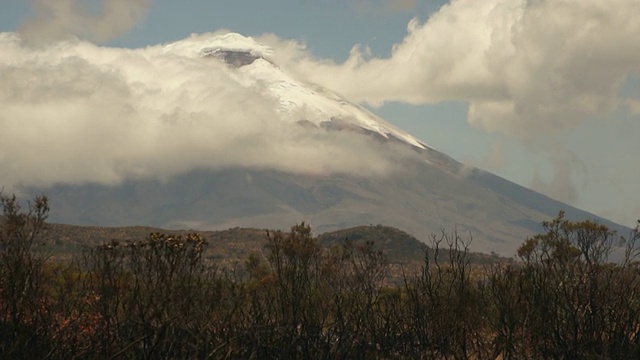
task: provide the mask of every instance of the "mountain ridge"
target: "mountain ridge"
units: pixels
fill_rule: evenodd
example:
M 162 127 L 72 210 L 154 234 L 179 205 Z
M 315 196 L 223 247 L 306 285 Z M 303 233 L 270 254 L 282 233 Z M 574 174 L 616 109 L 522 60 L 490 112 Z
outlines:
M 176 230 L 142 226 L 120 227 L 82 226 L 54 223 L 48 223 L 38 238 L 39 251 L 43 251 L 57 259 L 68 259 L 85 251 L 105 244 L 114 243 L 124 244 L 142 240 L 154 233 L 160 233 L 176 236 L 183 236 L 194 233 L 200 235 L 207 243 L 204 254 L 206 258 L 221 266 L 232 268 L 236 263 L 242 263 L 255 254 L 264 256 L 268 232 L 275 231 L 268 229 L 246 228 L 234 228 L 212 231 L 202 231 L 186 229 Z M 318 245 L 327 250 L 334 246 L 348 246 L 361 247 L 368 243 L 372 244 L 372 250 L 382 252 L 389 263 L 397 273 L 403 266 L 408 271 L 417 271 L 424 263 L 425 252 L 429 251 L 433 257 L 433 248 L 402 230 L 377 224 L 379 225 L 365 225 L 315 234 Z M 501 262 L 510 262 L 514 260 L 491 254 L 468 252 L 469 259 L 472 264 L 479 265 Z M 441 258 L 445 259 L 448 254 L 448 244 L 440 244 Z

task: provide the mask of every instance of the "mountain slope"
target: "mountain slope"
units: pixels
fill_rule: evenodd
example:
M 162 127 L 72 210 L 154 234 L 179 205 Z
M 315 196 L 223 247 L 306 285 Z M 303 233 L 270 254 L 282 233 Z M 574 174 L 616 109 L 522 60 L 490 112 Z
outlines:
M 384 178 L 361 178 L 344 175 L 315 177 L 265 170 L 229 169 L 222 171 L 196 171 L 176 177 L 166 182 L 150 181 L 129 182 L 115 187 L 89 186 L 59 186 L 47 190 L 53 203 L 52 220 L 59 222 L 107 226 L 120 226 L 137 224 L 173 228 L 221 230 L 238 226 L 246 227 L 287 229 L 294 224 L 306 219 L 319 233 L 358 225 L 381 224 L 397 227 L 426 242 L 430 233 L 457 228 L 460 233 L 470 233 L 473 238 L 472 250 L 511 256 L 524 239 L 540 230 L 539 223 L 555 216 L 559 210 L 565 210 L 570 219 L 596 218 L 594 216 L 523 188 L 514 187 L 507 192 L 493 191 L 489 187 L 500 186 L 504 180 L 486 173 L 466 177 L 453 175 L 424 166 L 413 173 Z M 602 220 L 608 225 L 625 232 L 620 226 Z M 536 207 L 526 206 L 529 201 Z

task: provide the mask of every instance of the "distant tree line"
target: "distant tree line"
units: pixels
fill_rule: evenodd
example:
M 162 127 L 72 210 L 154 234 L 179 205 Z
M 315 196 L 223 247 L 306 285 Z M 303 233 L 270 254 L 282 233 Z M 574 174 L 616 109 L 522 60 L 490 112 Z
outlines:
M 570 222 L 561 215 L 544 224 L 545 232 L 526 240 L 518 251 L 519 262 L 487 266 L 478 272 L 469 262 L 468 242 L 455 233 L 433 236 L 420 273 L 405 273 L 401 282 L 393 284 L 386 281 L 388 264 L 383 253 L 374 249 L 374 243 L 354 244 L 347 240 L 341 245 L 323 249 L 304 222 L 286 232 L 266 232 L 263 254 L 253 254 L 235 268 L 223 269 L 202 256 L 207 242 L 198 235 L 179 236 L 155 233 L 137 241 L 124 243 L 112 242 L 88 249 L 70 264 L 50 262 L 38 249 L 39 234 L 45 229 L 49 207 L 47 197 L 39 196 L 23 211 L 14 197 L 0 196 L 3 213 L 0 233 L 0 359 L 235 359 L 239 358 L 324 359 L 414 358 L 430 359 L 640 359 L 640 276 L 636 244 L 640 234 L 638 227 L 620 245 L 620 238 L 606 227 L 590 221 Z M 609 261 L 612 250 L 622 252 L 615 263 Z

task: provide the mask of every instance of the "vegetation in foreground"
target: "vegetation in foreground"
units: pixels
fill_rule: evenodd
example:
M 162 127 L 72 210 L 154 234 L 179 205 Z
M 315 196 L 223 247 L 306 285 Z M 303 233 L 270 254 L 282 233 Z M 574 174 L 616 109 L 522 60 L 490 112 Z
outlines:
M 544 224 L 546 232 L 526 240 L 518 251 L 520 262 L 487 266 L 480 272 L 470 266 L 468 244 L 455 233 L 432 237 L 433 247 L 425 251 L 424 262 L 419 273 L 404 272 L 401 282 L 391 285 L 385 281 L 389 263 L 371 241 L 359 246 L 349 242 L 323 249 L 304 223 L 293 227 L 290 232 L 266 232 L 263 253 L 254 253 L 238 266 L 224 270 L 202 256 L 208 243 L 198 234 L 178 235 L 155 233 L 137 241 L 106 243 L 84 251 L 69 264 L 52 262 L 37 248 L 49 209 L 47 197 L 37 197 L 24 212 L 13 197 L 0 196 L 4 214 L 0 228 L 0 357 L 4 359 L 137 358 L 151 359 L 294 358 L 335 359 L 339 358 L 548 359 L 640 359 L 640 277 L 636 246 L 640 233 L 637 227 L 624 242 L 622 260 L 611 264 L 608 258 L 621 239 L 605 227 L 589 221 L 569 222 L 562 215 Z

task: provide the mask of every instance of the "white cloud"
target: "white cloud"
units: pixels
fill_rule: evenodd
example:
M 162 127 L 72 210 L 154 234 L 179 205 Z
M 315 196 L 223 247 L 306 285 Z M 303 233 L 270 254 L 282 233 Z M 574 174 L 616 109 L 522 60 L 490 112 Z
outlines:
M 20 32 L 24 40 L 30 44 L 41 45 L 74 37 L 96 42 L 105 42 L 128 32 L 146 13 L 150 4 L 150 0 L 99 0 L 99 9 L 92 11 L 86 1 L 76 0 L 31 0 L 33 15 L 21 27 Z
M 610 111 L 618 105 L 617 91 L 624 78 L 640 68 L 640 24 L 635 17 L 640 11 L 640 2 L 633 0 L 615 0 L 604 3 L 599 0 L 545 0 L 537 1 L 515 0 L 455 0 L 434 13 L 423 25 L 414 19 L 409 23 L 407 37 L 395 46 L 390 58 L 369 58 L 365 51 L 356 46 L 347 60 L 340 64 L 316 59 L 306 52 L 304 45 L 264 37 L 275 47 L 286 50 L 281 56 L 283 61 L 309 80 L 339 92 L 351 99 L 376 105 L 388 101 L 401 101 L 413 104 L 435 103 L 444 100 L 470 101 L 469 122 L 488 131 L 497 131 L 524 136 L 540 132 L 546 125 L 561 129 L 569 127 L 588 115 Z
M 553 170 L 550 181 L 536 175 L 533 180 L 534 187 L 560 199 L 575 200 L 580 189 L 576 179 L 589 175 L 581 160 L 568 159 L 566 154 L 573 152 L 562 144 L 561 136 L 591 118 L 606 119 L 622 106 L 637 114 L 638 102 L 627 100 L 622 87 L 624 81 L 640 71 L 640 23 L 636 17 L 640 12 L 640 2 L 635 0 L 482 0 L 453 0 L 421 23 L 416 18 L 409 23 L 406 37 L 394 46 L 388 58 L 371 57 L 366 48 L 355 46 L 344 63 L 314 58 L 303 44 L 266 36 L 262 39 L 277 49 L 278 61 L 292 69 L 300 76 L 338 92 L 353 100 L 378 105 L 392 100 L 413 104 L 428 104 L 448 100 L 469 102 L 468 123 L 487 132 L 500 132 L 525 145 L 531 153 L 545 154 Z M 558 145 L 546 147 L 550 142 Z
M 566 203 L 575 203 L 579 198 L 579 193 L 586 187 L 584 181 L 586 173 L 586 167 L 577 155 L 560 144 L 549 140 L 546 144 L 548 152 L 548 162 L 551 168 L 550 175 L 550 179 L 545 179 L 545 177 L 540 169 L 534 169 L 534 174 L 531 186 L 532 189 L 548 195 L 551 197 Z
M 392 167 L 394 152 L 390 147 L 368 141 L 366 137 L 294 126 L 277 111 L 279 99 L 266 96 L 259 85 L 244 82 L 221 62 L 197 56 L 197 51 L 213 34 L 195 36 L 168 47 L 157 46 L 140 49 L 125 49 L 102 47 L 79 40 L 61 41 L 47 47 L 32 48 L 24 45 L 16 33 L 0 33 L 0 130 L 3 139 L 0 145 L 0 186 L 38 185 L 45 186 L 57 183 L 86 183 L 116 184 L 127 178 L 166 177 L 198 168 L 217 168 L 231 166 L 265 167 L 306 174 L 324 174 L 332 172 L 367 174 L 384 174 Z

